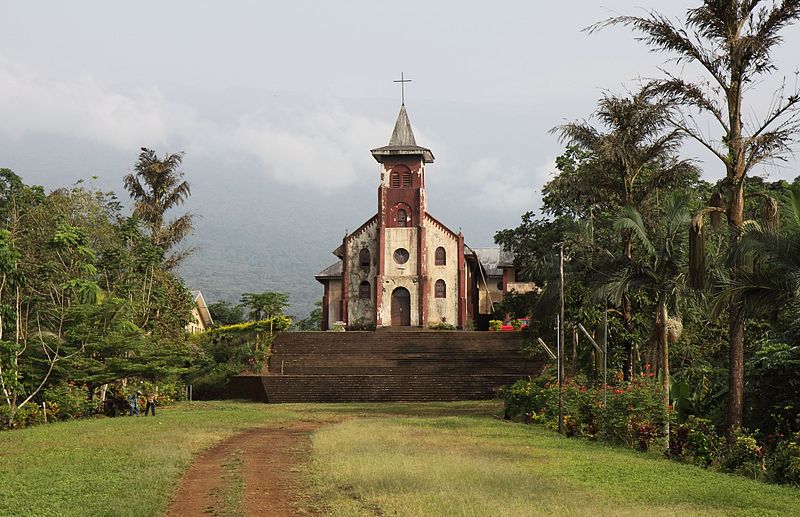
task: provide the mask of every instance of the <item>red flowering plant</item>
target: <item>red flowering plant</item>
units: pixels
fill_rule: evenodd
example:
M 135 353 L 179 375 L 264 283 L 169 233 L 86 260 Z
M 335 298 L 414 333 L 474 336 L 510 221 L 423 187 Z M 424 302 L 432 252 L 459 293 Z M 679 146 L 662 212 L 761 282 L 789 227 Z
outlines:
M 579 436 L 624 445 L 633 449 L 647 450 L 654 440 L 661 438 L 661 430 L 669 413 L 668 408 L 664 407 L 661 389 L 655 380 L 647 376 L 629 383 L 609 387 L 607 394 L 607 405 L 603 403 L 603 386 L 591 386 L 571 380 L 564 384 L 563 402 L 566 432 L 570 436 Z M 501 390 L 501 397 L 505 400 L 506 416 L 528 422 L 544 423 L 553 428 L 557 428 L 558 408 L 558 384 L 540 381 L 522 380 Z

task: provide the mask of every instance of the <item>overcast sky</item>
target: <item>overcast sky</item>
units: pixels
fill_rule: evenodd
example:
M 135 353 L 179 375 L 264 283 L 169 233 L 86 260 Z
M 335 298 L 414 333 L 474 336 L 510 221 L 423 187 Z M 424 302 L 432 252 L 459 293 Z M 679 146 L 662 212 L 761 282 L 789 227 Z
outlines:
M 399 73 L 413 80 L 406 88 L 406 103 L 418 143 L 432 149 L 437 161 L 427 168 L 429 210 L 455 230 L 462 228 L 469 244 L 490 245 L 495 230 L 516 225 L 522 212 L 538 207 L 540 186 L 552 175 L 553 161 L 564 148 L 547 130 L 563 122 L 589 116 L 603 90 L 624 91 L 638 77 L 656 77 L 667 56 L 651 53 L 624 28 L 612 28 L 590 35 L 580 29 L 615 14 L 642 14 L 651 6 L 672 17 L 681 16 L 696 0 L 628 0 L 543 2 L 411 1 L 220 1 L 57 2 L 0 0 L 0 167 L 11 167 L 28 182 L 56 186 L 97 174 L 99 186 L 121 190 L 121 176 L 130 170 L 141 145 L 163 152 L 186 151 L 184 170 L 194 189 L 190 208 L 210 223 L 242 229 L 255 220 L 270 225 L 281 224 L 281 214 L 290 211 L 296 231 L 320 240 L 320 255 L 311 261 L 325 266 L 345 229 L 354 229 L 375 212 L 378 169 L 368 150 L 386 144 L 400 104 Z M 800 62 L 800 30 L 792 26 L 776 59 L 791 81 Z M 721 167 L 696 147 L 687 147 L 686 155 L 699 158 L 709 180 L 720 177 Z M 771 179 L 796 177 L 795 163 L 763 170 Z M 767 81 L 752 95 L 757 104 L 767 103 L 773 82 Z M 270 242 L 271 246 L 291 247 L 291 242 Z M 330 203 L 339 209 L 320 209 Z

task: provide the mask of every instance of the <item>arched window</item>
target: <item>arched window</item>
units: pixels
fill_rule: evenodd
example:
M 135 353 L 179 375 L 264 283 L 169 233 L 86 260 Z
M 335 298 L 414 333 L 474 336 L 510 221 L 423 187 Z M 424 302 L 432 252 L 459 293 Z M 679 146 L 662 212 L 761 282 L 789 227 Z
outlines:
M 435 251 L 435 265 L 440 266 L 446 265 L 446 252 L 444 248 L 442 247 L 438 247 Z
M 435 298 L 446 298 L 446 283 L 440 279 L 435 282 L 434 289 L 434 294 Z
M 402 187 L 405 188 L 409 188 L 412 186 L 411 183 L 411 172 L 405 170 L 402 174 Z
M 408 217 L 407 212 L 403 209 L 398 209 L 397 212 L 397 226 L 400 227 L 406 227 L 408 224 Z
M 359 265 L 362 267 L 370 267 L 371 257 L 369 250 L 366 247 L 360 251 L 359 256 Z
M 367 281 L 362 281 L 359 286 L 359 298 L 363 300 L 371 300 L 371 292 L 370 283 Z
M 390 176 L 390 187 L 393 188 L 400 188 L 401 184 L 401 182 L 400 173 L 396 171 L 393 171 Z

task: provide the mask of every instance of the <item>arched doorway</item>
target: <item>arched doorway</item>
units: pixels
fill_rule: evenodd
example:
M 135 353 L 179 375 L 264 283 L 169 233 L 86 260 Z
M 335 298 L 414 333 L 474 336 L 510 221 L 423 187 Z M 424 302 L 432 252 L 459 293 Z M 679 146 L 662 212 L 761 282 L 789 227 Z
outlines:
M 411 326 L 410 317 L 410 294 L 408 290 L 402 287 L 398 287 L 392 292 L 391 301 L 391 326 Z

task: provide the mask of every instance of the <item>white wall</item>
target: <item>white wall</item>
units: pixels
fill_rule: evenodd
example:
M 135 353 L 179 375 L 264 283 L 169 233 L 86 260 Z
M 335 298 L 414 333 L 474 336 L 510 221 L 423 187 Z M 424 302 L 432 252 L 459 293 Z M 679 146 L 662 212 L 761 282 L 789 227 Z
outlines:
M 458 325 L 458 241 L 448 232 L 442 229 L 432 221 L 426 218 L 424 225 L 426 229 L 426 237 L 427 251 L 425 259 L 428 278 L 426 287 L 428 304 L 426 311 L 426 327 L 445 321 L 454 325 Z M 446 266 L 435 266 L 435 252 L 438 247 L 444 247 L 446 254 Z M 435 282 L 440 279 L 446 283 L 446 298 L 435 298 Z
M 377 218 L 365 228 L 348 240 L 347 247 L 347 269 L 349 273 L 348 294 L 348 325 L 375 325 L 375 302 L 374 297 L 375 283 L 378 267 L 377 240 Z M 359 296 L 359 287 L 361 282 L 367 280 L 370 284 L 371 296 L 369 300 L 362 300 Z M 360 251 L 365 248 L 370 251 L 370 266 L 366 268 L 360 266 Z

